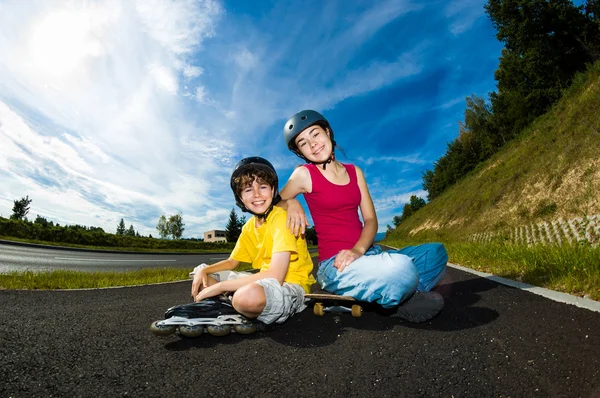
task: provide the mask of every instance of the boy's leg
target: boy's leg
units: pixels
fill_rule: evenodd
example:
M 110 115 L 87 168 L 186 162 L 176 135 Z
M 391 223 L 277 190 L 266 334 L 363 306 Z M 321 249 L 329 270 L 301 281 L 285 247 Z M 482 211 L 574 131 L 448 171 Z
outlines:
M 232 303 L 236 310 L 246 316 L 254 318 L 266 324 L 277 323 L 281 323 L 287 320 L 291 316 L 305 309 L 304 298 L 304 291 L 301 286 L 297 284 L 285 283 L 281 286 L 275 278 L 265 278 L 257 281 L 240 289 L 234 294 Z M 247 316 L 244 312 L 248 312 Z
M 263 311 L 267 303 L 267 298 L 263 287 L 256 283 L 251 283 L 239 289 L 233 294 L 232 305 L 237 312 L 249 318 L 257 318 Z
M 395 250 L 391 252 L 404 254 L 412 259 L 419 272 L 419 283 L 417 289 L 418 291 L 429 292 L 441 280 L 445 273 L 448 255 L 446 250 L 442 243 L 427 243 L 416 246 L 409 246 L 399 250 Z
M 417 270 L 410 258 L 398 253 L 380 252 L 372 250 L 353 262 L 340 273 L 333 265 L 334 258 L 320 262 L 317 277 L 317 281 L 323 289 L 339 295 L 345 295 L 353 297 L 360 301 L 375 302 L 386 308 L 392 308 L 409 298 L 414 292 L 417 286 L 419 275 Z

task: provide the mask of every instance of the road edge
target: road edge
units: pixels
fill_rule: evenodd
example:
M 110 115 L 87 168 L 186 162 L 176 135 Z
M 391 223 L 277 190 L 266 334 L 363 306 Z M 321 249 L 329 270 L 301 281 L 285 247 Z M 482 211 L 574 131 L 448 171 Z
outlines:
M 520 282 L 508 279 L 491 274 L 475 270 L 455 264 L 448 263 L 447 265 L 453 268 L 482 277 L 492 281 L 518 289 L 527 291 L 540 296 L 559 302 L 572 305 L 600 313 L 600 302 L 590 299 L 571 295 L 567 293 L 560 292 Z
M 571 294 L 556 291 L 520 282 L 479 271 L 452 263 L 447 263 L 447 266 L 472 274 L 488 279 L 500 284 L 527 291 L 540 296 L 550 299 L 554 301 L 572 305 L 592 311 L 600 313 L 600 302 L 587 298 L 570 295 Z M 380 246 L 384 246 L 394 250 L 399 250 L 396 248 L 388 245 L 380 244 Z

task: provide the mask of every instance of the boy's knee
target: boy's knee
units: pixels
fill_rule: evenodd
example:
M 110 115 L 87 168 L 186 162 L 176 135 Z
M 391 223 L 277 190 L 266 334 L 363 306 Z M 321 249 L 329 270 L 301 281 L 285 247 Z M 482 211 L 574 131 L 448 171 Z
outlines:
M 252 283 L 241 288 L 234 293 L 232 300 L 232 305 L 238 312 L 247 313 L 260 314 L 264 309 L 266 305 L 266 296 L 263 287 L 255 283 Z

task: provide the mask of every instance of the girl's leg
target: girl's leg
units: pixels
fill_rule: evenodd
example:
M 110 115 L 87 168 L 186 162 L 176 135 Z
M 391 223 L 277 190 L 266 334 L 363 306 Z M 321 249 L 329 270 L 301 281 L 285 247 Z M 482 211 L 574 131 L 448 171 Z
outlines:
M 361 301 L 375 302 L 386 308 L 390 308 L 396 306 L 413 294 L 418 284 L 419 273 L 410 258 L 401 254 L 370 250 L 363 256 L 353 262 L 341 272 L 333 267 L 334 257 L 320 263 L 316 279 L 323 289 L 336 294 L 351 296 Z
M 446 249 L 441 243 L 427 243 L 416 246 L 409 246 L 399 250 L 395 250 L 392 252 L 403 254 L 411 258 L 419 272 L 419 281 L 417 290 L 426 292 L 431 290 L 441 280 L 445 273 L 448 256 Z

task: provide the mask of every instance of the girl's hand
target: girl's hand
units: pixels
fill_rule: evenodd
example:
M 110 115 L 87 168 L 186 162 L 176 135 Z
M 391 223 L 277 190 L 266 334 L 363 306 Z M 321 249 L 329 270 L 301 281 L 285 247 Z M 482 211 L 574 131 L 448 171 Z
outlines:
M 309 224 L 302 206 L 298 200 L 294 199 L 287 199 L 287 219 L 286 226 L 291 232 L 296 237 L 300 235 L 305 233 L 306 228 Z
M 204 288 L 200 293 L 195 296 L 194 301 L 198 302 L 206 298 L 213 297 L 225 292 L 225 291 L 222 287 L 222 283 L 218 283 L 211 286 Z
M 334 267 L 337 268 L 338 272 L 341 272 L 349 265 L 354 261 L 362 256 L 360 252 L 355 249 L 349 250 L 343 250 L 339 252 L 334 261 Z

